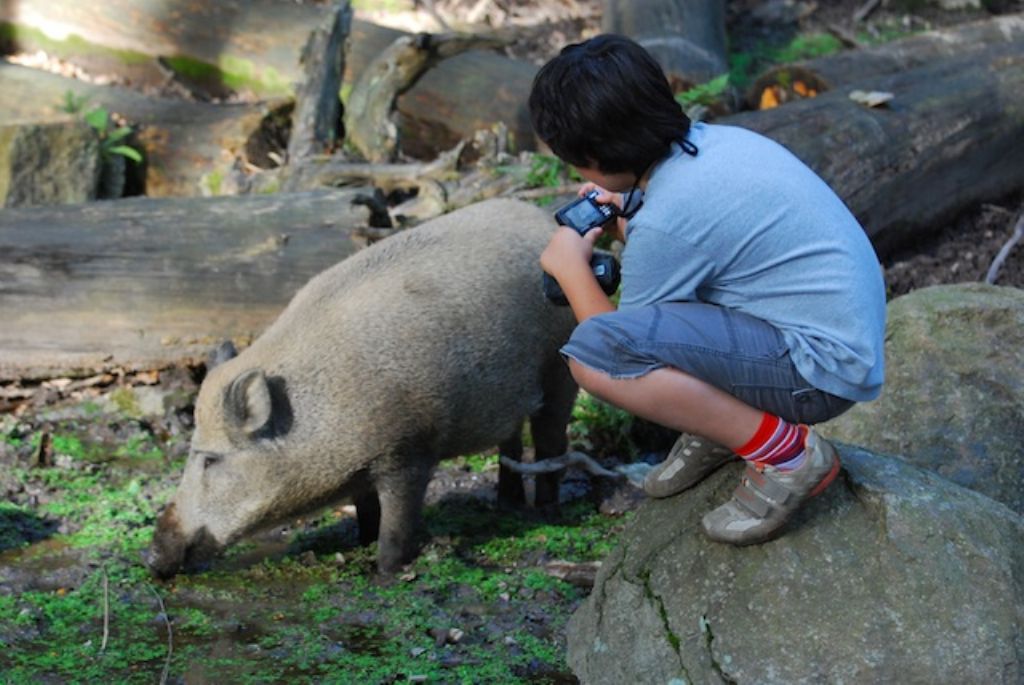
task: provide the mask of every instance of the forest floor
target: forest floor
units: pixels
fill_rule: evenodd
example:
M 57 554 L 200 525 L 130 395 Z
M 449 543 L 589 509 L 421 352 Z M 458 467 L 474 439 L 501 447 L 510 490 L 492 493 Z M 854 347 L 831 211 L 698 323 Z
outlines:
M 421 556 L 396 578 L 380 578 L 373 569 L 374 548 L 358 548 L 352 508 L 341 505 L 250 537 L 202 571 L 161 583 L 151 579 L 139 559 L 152 534 L 155 515 L 173 492 L 188 452 L 194 401 L 203 370 L 179 368 L 145 373 L 104 374 L 88 379 L 54 379 L 43 383 L 0 387 L 0 682 L 343 683 L 575 683 L 565 661 L 564 625 L 588 592 L 595 570 L 641 498 L 635 486 L 568 473 L 564 480 L 560 514 L 500 510 L 495 502 L 496 456 L 472 455 L 443 463 L 430 486 L 426 515 L 427 537 Z M 751 70 L 777 48 L 837 25 L 861 37 L 889 36 L 977 18 L 978 12 L 903 14 L 880 8 L 858 25 L 850 19 L 862 0 L 822 3 L 798 20 L 813 3 L 745 1 L 728 4 L 732 45 Z M 891 297 L 931 284 L 981 280 L 1024 207 L 1023 193 L 970 209 L 920 243 L 892 256 L 884 264 Z M 510 48 L 515 54 L 541 62 L 564 43 L 599 32 L 600 2 L 439 0 L 432 5 L 448 23 L 550 23 Z M 571 430 L 572 442 L 609 466 L 656 461 L 666 436 L 633 424 L 627 416 L 585 396 L 578 401 Z M 1024 287 L 1024 246 L 1018 246 L 1003 265 L 996 283 Z M 409 10 L 388 19 L 404 29 L 437 30 L 430 12 Z

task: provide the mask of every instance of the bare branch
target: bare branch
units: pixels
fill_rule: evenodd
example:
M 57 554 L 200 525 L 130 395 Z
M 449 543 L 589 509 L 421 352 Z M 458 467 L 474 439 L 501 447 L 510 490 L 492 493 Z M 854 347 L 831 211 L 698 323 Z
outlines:
M 1014 247 L 1024 236 L 1024 211 L 1022 211 L 1017 220 L 1011 236 L 1001 248 L 994 259 L 985 277 L 985 283 L 990 284 L 994 284 L 1000 269 Z
M 103 576 L 103 631 L 102 640 L 100 648 L 100 653 L 104 653 L 108 643 L 109 635 L 109 579 L 105 566 L 102 571 Z
M 501 464 L 513 471 L 518 473 L 532 475 L 551 473 L 571 467 L 577 467 L 596 476 L 618 479 L 624 478 L 623 474 L 607 470 L 586 454 L 576 451 L 572 451 L 558 457 L 543 460 L 529 464 L 516 461 L 503 456 L 500 459 Z
M 163 600 L 154 587 L 148 586 L 156 598 L 167 628 L 168 644 L 168 648 L 166 657 L 160 680 L 160 685 L 166 685 L 168 678 L 171 660 L 173 653 L 173 638 L 172 627 Z

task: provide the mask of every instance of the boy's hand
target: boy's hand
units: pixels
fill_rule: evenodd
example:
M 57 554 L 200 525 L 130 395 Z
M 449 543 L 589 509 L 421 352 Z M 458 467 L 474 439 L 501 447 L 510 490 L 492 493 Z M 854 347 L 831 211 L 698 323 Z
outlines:
M 573 229 L 562 226 L 557 229 L 540 257 L 541 267 L 549 274 L 557 280 L 567 299 L 578 321 L 582 321 L 591 316 L 615 309 L 594 275 L 590 265 L 590 261 L 596 241 L 603 232 L 600 228 L 590 230 L 585 236 L 581 236 Z
M 606 190 L 591 181 L 583 185 L 578 192 L 578 196 L 582 197 L 594 190 L 599 191 L 595 201 L 601 204 L 613 204 L 621 212 L 624 205 L 624 198 L 622 194 Z M 625 243 L 626 228 L 628 221 L 620 216 L 616 216 L 614 223 L 610 221 L 605 226 L 612 238 Z
M 540 260 L 543 270 L 551 275 L 561 282 L 563 275 L 567 278 L 577 278 L 579 274 L 584 272 L 593 278 L 589 263 L 593 253 L 594 245 L 603 232 L 601 228 L 591 229 L 585 236 L 581 236 L 573 229 L 563 226 L 557 229 L 541 255 Z

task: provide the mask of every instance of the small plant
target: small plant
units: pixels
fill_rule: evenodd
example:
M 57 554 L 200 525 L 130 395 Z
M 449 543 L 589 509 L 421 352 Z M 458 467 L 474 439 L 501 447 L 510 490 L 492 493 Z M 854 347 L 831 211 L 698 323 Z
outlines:
M 531 187 L 557 187 L 563 184 L 566 179 L 577 180 L 581 178 L 561 160 L 555 156 L 537 153 L 532 156 L 531 166 L 526 177 L 526 183 Z
M 106 161 L 116 154 L 138 163 L 142 161 L 142 156 L 139 151 L 123 142 L 134 130 L 129 126 L 115 126 L 108 111 L 101 106 L 91 110 L 84 115 L 85 121 L 99 134 L 101 154 Z
M 678 94 L 674 97 L 685 109 L 696 105 L 711 106 L 727 91 L 730 79 L 730 73 L 725 73 L 715 78 Z
M 83 109 L 88 98 L 84 95 L 76 95 L 71 91 L 69 90 L 64 93 L 64 98 L 61 104 L 61 111 L 71 114 L 77 114 Z
M 627 412 L 604 402 L 585 392 L 580 392 L 573 409 L 573 421 L 570 427 L 570 438 L 572 442 L 578 444 L 587 451 L 599 454 L 616 454 L 633 456 L 637 450 L 630 437 L 630 431 L 634 418 Z

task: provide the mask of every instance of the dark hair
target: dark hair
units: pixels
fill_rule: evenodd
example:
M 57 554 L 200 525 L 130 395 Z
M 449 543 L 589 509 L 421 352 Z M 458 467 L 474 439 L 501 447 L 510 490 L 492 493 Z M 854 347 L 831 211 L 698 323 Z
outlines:
M 604 173 L 632 172 L 640 176 L 655 162 L 667 155 L 673 142 L 684 138 L 689 130 L 690 120 L 675 99 L 661 67 L 642 46 L 623 36 L 606 34 L 566 47 L 540 70 L 533 82 L 529 105 L 534 130 L 559 158 L 576 166 L 595 166 Z

